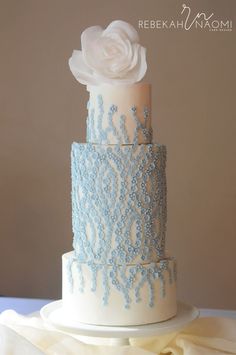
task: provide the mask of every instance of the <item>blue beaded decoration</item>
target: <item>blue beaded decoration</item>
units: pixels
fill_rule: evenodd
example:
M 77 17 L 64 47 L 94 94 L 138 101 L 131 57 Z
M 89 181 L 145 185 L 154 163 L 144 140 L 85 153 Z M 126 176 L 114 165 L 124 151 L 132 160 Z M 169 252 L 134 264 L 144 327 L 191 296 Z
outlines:
M 137 144 L 139 135 L 143 137 L 145 143 L 151 143 L 152 139 L 152 129 L 148 127 L 149 111 L 147 107 L 144 107 L 142 116 L 143 116 L 144 123 L 142 123 L 140 118 L 137 115 L 137 110 L 135 106 L 131 107 L 130 112 L 131 118 L 135 124 L 134 134 L 134 138 L 132 139 L 128 136 L 126 124 L 127 124 L 127 117 L 123 114 L 121 114 L 118 120 L 119 123 L 117 127 L 115 126 L 113 118 L 118 109 L 117 105 L 111 104 L 107 114 L 108 116 L 107 123 L 107 127 L 103 127 L 104 117 L 105 114 L 104 109 L 104 105 L 102 95 L 98 95 L 97 100 L 98 110 L 96 124 L 95 123 L 95 111 L 94 107 L 90 107 L 90 102 L 87 106 L 88 110 L 87 125 L 87 142 L 102 144 L 110 144 L 112 136 L 114 141 L 118 144 Z
M 147 285 L 149 292 L 148 306 L 153 307 L 155 303 L 155 296 L 158 297 L 164 298 L 166 294 L 166 281 L 171 285 L 177 281 L 172 276 L 176 269 L 176 261 L 172 258 L 160 260 L 159 263 L 141 264 L 137 264 L 130 266 L 124 264 L 122 265 L 113 264 L 112 266 L 107 264 L 83 263 L 79 263 L 75 255 L 69 261 L 67 269 L 69 283 L 72 279 L 72 270 L 71 266 L 74 262 L 77 266 L 77 271 L 79 274 L 79 291 L 83 293 L 86 282 L 91 284 L 91 292 L 96 292 L 98 273 L 101 273 L 103 290 L 104 290 L 101 302 L 105 307 L 109 302 L 110 291 L 112 288 L 122 294 L 124 302 L 124 308 L 129 309 L 132 305 L 132 303 L 136 303 L 144 301 L 141 297 L 140 292 L 143 287 Z M 154 289 L 154 285 L 158 278 L 160 282 L 160 294 L 155 294 Z M 84 276 L 84 269 L 85 267 L 90 269 L 91 274 L 91 278 L 86 280 Z
M 166 194 L 165 169 L 166 151 L 165 146 L 158 145 L 118 146 L 110 146 L 72 143 L 72 219 L 74 239 L 73 244 L 79 262 L 92 261 L 103 263 L 116 263 L 120 264 L 138 262 L 147 262 L 157 260 L 164 256 L 166 221 Z

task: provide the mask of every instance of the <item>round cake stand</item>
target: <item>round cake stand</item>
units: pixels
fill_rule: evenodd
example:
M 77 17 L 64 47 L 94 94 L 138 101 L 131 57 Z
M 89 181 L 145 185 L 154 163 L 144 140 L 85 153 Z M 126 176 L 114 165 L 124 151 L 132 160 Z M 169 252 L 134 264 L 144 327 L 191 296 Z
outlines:
M 92 337 L 99 337 L 110 338 L 110 345 L 129 345 L 129 338 L 143 337 L 156 336 L 178 331 L 183 328 L 188 324 L 199 316 L 199 311 L 197 308 L 182 302 L 178 302 L 176 316 L 168 320 L 162 322 L 144 325 L 126 326 L 110 326 L 94 325 L 82 323 L 69 319 L 63 311 L 62 306 L 62 300 L 57 300 L 46 305 L 41 309 L 40 314 L 44 321 L 46 322 L 51 326 L 59 330 L 77 335 Z

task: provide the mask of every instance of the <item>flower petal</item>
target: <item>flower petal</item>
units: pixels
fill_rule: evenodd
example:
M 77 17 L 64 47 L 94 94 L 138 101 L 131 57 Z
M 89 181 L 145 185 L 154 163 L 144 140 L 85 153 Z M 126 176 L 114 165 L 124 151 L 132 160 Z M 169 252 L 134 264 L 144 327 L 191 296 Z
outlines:
M 137 73 L 137 79 L 135 80 L 140 81 L 145 75 L 147 70 L 146 53 L 146 48 L 140 46 L 139 51 L 139 71 Z
M 88 67 L 84 61 L 84 59 L 81 51 L 75 50 L 74 50 L 70 59 L 69 60 L 69 66 L 72 73 L 76 79 L 76 80 L 85 85 L 89 84 L 93 85 L 97 85 L 98 83 L 96 79 L 93 74 L 93 71 Z
M 143 47 L 138 44 L 137 43 L 137 47 L 135 51 L 135 57 L 136 57 L 133 63 L 131 64 L 134 66 L 129 68 L 129 69 L 124 76 L 124 78 L 128 81 L 126 82 L 133 83 L 138 82 L 143 78 L 145 74 L 147 69 L 146 56 L 146 48 Z
M 109 35 L 109 33 L 114 33 L 112 32 L 117 31 L 119 32 L 124 36 L 128 37 L 131 42 L 139 42 L 139 36 L 136 30 L 133 26 L 126 22 L 121 20 L 118 20 L 111 22 L 108 26 L 103 32 L 103 36 Z
M 100 38 L 101 38 L 103 30 L 100 26 L 92 26 L 83 31 L 81 38 L 82 53 L 83 53 L 84 60 L 88 66 L 92 69 L 100 66 L 99 64 L 102 60 L 103 58 L 101 48 Z

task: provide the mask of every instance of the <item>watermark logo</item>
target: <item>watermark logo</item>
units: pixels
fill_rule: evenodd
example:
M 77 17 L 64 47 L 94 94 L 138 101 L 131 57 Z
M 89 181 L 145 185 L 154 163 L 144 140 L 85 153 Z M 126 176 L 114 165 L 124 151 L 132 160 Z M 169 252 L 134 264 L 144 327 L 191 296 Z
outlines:
M 190 7 L 183 3 L 181 13 L 181 19 L 162 20 L 158 19 L 152 19 L 139 20 L 138 27 L 144 29 L 171 29 L 184 30 L 188 31 L 192 29 L 206 30 L 213 31 L 219 31 L 223 32 L 228 31 L 232 31 L 233 27 L 233 22 L 229 19 L 220 19 L 216 18 L 213 12 L 211 13 L 199 12 L 195 14 L 192 11 Z

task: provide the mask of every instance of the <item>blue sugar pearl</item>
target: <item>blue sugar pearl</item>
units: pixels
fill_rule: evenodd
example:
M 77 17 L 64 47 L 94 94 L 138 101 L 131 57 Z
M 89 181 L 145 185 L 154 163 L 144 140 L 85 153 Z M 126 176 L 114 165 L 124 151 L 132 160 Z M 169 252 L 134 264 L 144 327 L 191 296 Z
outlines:
M 127 264 L 128 263 L 132 261 L 132 257 L 131 256 L 127 256 L 126 259 Z

